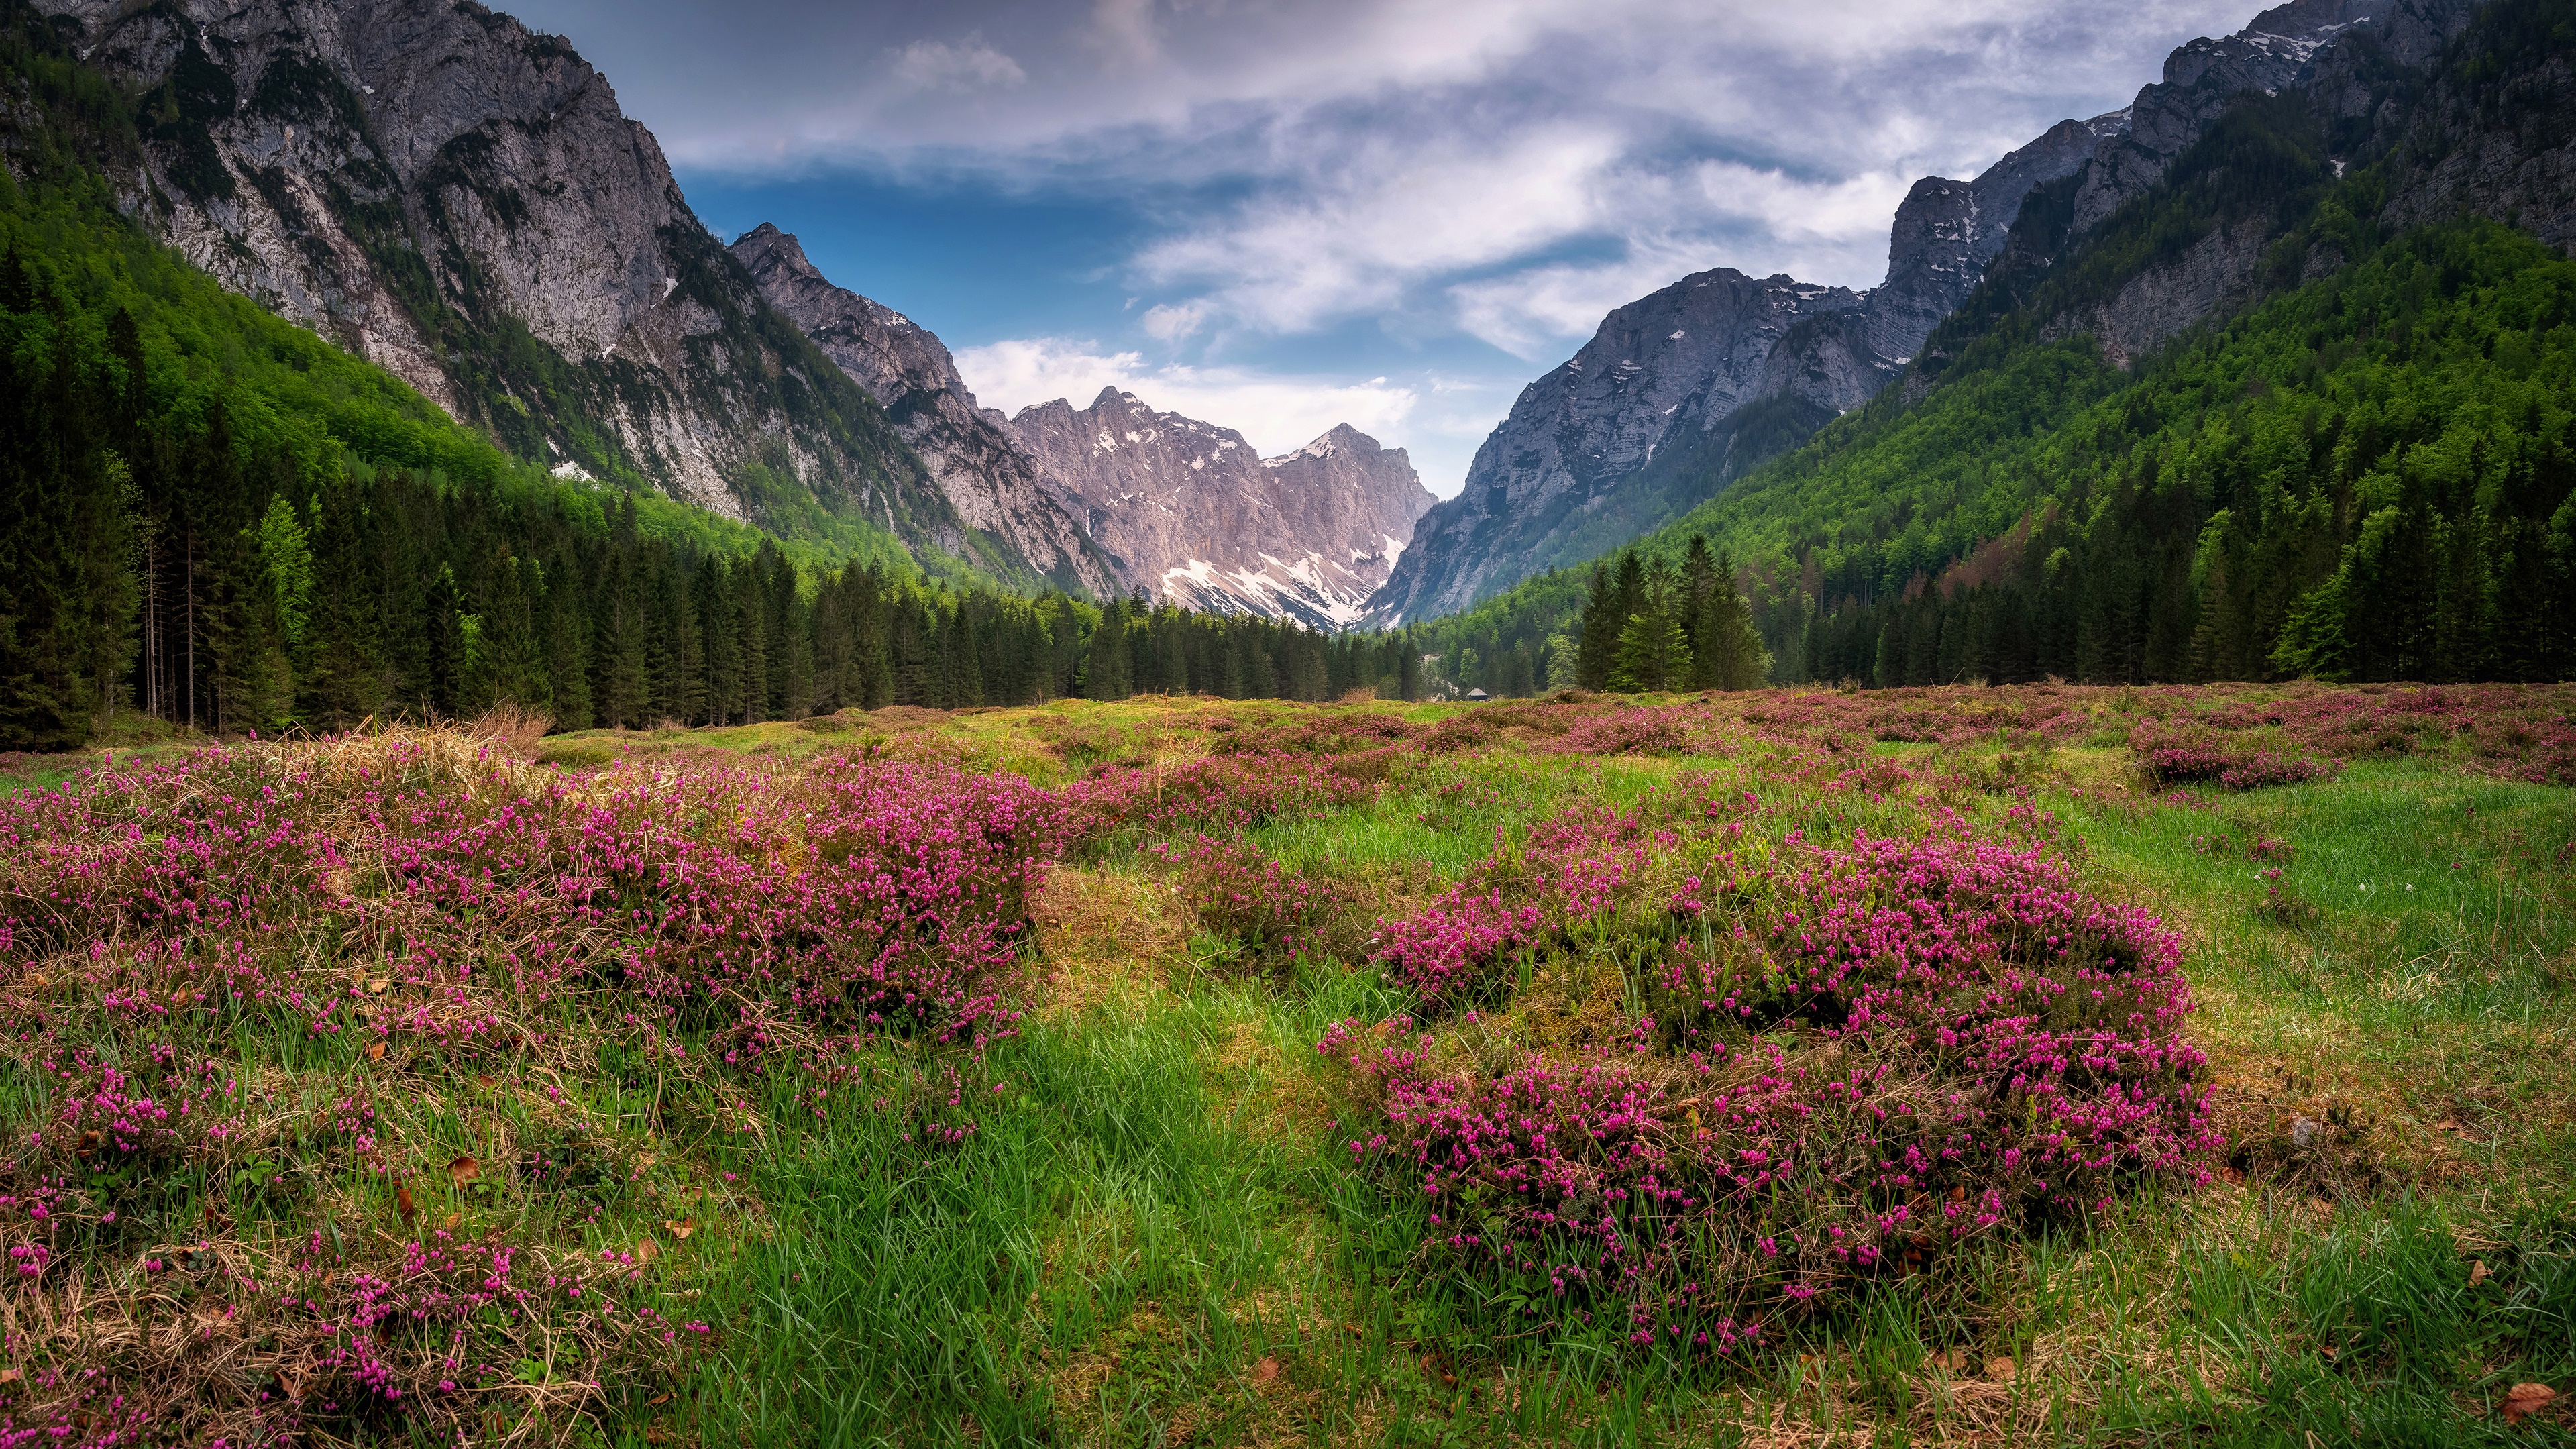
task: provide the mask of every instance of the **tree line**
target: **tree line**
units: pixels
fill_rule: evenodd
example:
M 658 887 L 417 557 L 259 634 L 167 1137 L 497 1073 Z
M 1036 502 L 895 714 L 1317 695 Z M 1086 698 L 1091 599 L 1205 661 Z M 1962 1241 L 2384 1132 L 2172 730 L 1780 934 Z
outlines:
M 1420 658 L 1402 635 L 1332 638 L 1272 619 L 1207 615 L 1133 598 L 1097 602 L 936 583 L 880 560 L 831 568 L 789 559 L 772 540 L 646 532 L 635 499 L 525 482 L 505 466 L 465 472 L 374 464 L 353 447 L 313 447 L 311 421 L 187 365 L 124 304 L 85 308 L 74 290 L 46 284 L 15 246 L 0 261 L 0 748 L 57 749 L 82 744 L 102 716 L 125 711 L 218 734 L 347 728 L 371 716 L 470 717 L 504 700 L 549 713 L 560 728 L 740 723 L 899 703 L 944 708 L 1173 691 L 1320 701 L 1356 689 L 1420 695 Z

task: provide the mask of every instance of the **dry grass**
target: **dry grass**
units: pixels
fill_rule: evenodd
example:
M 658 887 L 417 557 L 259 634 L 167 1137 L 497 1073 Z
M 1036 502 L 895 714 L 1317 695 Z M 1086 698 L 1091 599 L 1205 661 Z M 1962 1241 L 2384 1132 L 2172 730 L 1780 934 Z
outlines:
M 1160 880 L 1117 872 L 1061 866 L 1051 872 L 1033 904 L 1036 928 L 1048 977 L 1041 1011 L 1053 1017 L 1077 1017 L 1104 1007 L 1132 1006 L 1159 995 L 1190 970 L 1189 933 L 1195 923 L 1189 908 Z

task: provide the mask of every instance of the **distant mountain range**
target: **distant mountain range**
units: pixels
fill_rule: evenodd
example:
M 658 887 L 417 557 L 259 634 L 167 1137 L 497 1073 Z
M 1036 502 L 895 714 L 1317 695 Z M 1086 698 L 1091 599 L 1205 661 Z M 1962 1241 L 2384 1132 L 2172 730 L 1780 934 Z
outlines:
M 1893 217 L 1886 281 L 1865 292 L 1712 268 L 1614 310 L 1572 358 L 1528 386 L 1478 453 L 1459 496 L 1434 504 L 1402 451 L 1340 426 L 1293 453 L 1264 460 L 1239 433 L 1114 390 L 1003 414 L 979 404 L 931 330 L 821 275 L 792 237 L 768 225 L 721 246 L 689 211 L 654 140 L 569 44 L 466 0 L 37 0 L 87 62 L 138 97 L 140 152 L 107 161 L 122 206 L 231 288 L 385 366 L 461 419 L 564 478 L 613 480 L 856 553 L 882 539 L 931 565 L 1102 596 L 1130 593 L 1335 629 L 1449 615 L 1548 568 L 1596 556 L 1677 517 L 1900 379 L 1910 395 L 1935 383 L 1981 290 L 2044 273 L 2052 257 L 2149 189 L 2242 96 L 2301 86 L 2377 95 L 2368 67 L 2420 65 L 2465 24 L 2476 0 L 2300 0 L 2263 13 L 2233 36 L 2183 45 L 2125 110 L 2057 125 L 1971 179 L 1924 178 Z M 2264 238 L 2225 232 L 2056 318 L 2125 360 L 2245 296 Z M 2450 177 L 2454 192 L 2514 198 L 2544 232 L 2565 194 L 2491 160 Z
M 1356 623 L 1432 501 L 1405 455 L 1343 424 L 1294 453 L 1263 460 L 1239 432 L 1152 408 L 1133 395 L 1106 388 L 1084 411 L 1059 398 L 1011 417 L 980 407 L 937 337 L 892 309 L 827 281 L 792 237 L 764 223 L 732 247 L 768 298 L 881 404 L 968 521 L 1008 539 L 1046 571 L 1070 570 L 1095 593 L 1136 591 L 1196 608 L 1294 619 L 1315 628 L 1338 629 Z

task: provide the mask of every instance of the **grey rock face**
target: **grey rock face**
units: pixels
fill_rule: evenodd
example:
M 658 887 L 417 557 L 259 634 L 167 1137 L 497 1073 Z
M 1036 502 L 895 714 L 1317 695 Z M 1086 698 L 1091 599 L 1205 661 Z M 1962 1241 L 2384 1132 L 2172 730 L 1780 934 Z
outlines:
M 1081 509 L 1084 528 L 1149 595 L 1200 609 L 1291 618 L 1317 628 L 1338 629 L 1355 623 L 1432 502 L 1402 449 L 1388 449 L 1344 424 L 1294 453 L 1265 461 L 1238 432 L 1151 408 L 1131 394 L 1106 389 L 1084 410 L 1062 399 L 1022 410 L 1009 424 L 1018 442 Z
M 626 470 L 689 502 L 735 517 L 749 516 L 743 474 L 789 475 L 843 513 L 865 515 L 911 542 L 965 547 L 965 529 L 880 413 L 779 317 L 689 210 L 651 133 L 622 115 L 613 89 L 564 42 L 465 0 L 171 0 L 145 7 L 109 0 L 39 0 L 39 8 L 78 21 L 87 62 L 146 97 L 144 174 L 122 178 L 133 211 L 224 284 L 376 361 L 523 456 L 560 461 L 560 472 Z
M 2479 0 L 2296 0 L 2261 13 L 2231 37 L 2195 39 L 2169 55 L 2161 81 L 2142 88 L 2129 109 L 2126 135 L 2102 145 L 2075 200 L 2074 230 L 2087 231 L 2160 181 L 2171 161 L 2201 136 L 2235 98 L 2249 91 L 2270 94 L 2311 81 L 2324 53 L 2349 36 L 2367 32 L 2398 65 L 2423 66 L 2464 26 Z
M 2122 110 L 2084 122 L 2065 120 L 1967 182 L 1932 176 L 1918 181 L 1898 209 L 1891 234 L 1887 281 L 1869 295 L 1870 344 L 1878 356 L 1909 361 L 1935 326 L 1963 303 L 2002 248 L 2022 203 L 2034 188 L 2080 170 L 2106 142 L 2118 140 L 2127 130 L 2129 113 Z
M 2221 114 L 2227 101 L 2253 88 L 2272 94 L 2294 91 L 2323 120 L 2366 121 L 2364 153 L 2398 153 L 2381 222 L 2401 229 L 2464 214 L 2513 218 L 2556 246 L 2576 240 L 2576 150 L 2547 128 L 2490 130 L 2470 106 L 2434 85 L 2406 106 L 2364 74 L 2379 62 L 2422 68 L 2470 23 L 2483 0 L 2304 0 L 2260 15 L 2246 31 L 2224 41 L 2193 41 L 2168 61 L 2166 82 L 2140 92 L 2139 109 L 2155 114 L 2156 153 L 2133 141 L 2105 149 L 2077 192 L 2077 227 L 2092 209 L 2122 202 L 2166 176 L 2171 162 Z M 2258 218 L 2217 228 L 2172 260 L 2129 277 L 2110 298 L 2049 320 L 2044 336 L 2093 335 L 2110 361 L 2121 366 L 2195 325 L 2251 301 L 2272 234 Z M 2303 281 L 2331 272 L 2344 258 L 2322 252 L 2306 259 Z M 2564 63 L 2549 61 L 2539 85 L 2567 95 Z M 2437 157 L 2427 165 L 2410 164 L 2409 157 Z
M 1723 267 L 1689 277 L 1609 314 L 1592 340 L 1570 360 L 1529 386 L 1477 453 L 1460 496 L 1435 505 L 1417 527 L 1415 541 L 1371 604 L 1378 621 L 1390 624 L 1455 611 L 1556 561 L 1560 544 L 1582 535 L 1589 515 L 1613 504 L 1620 485 L 1649 465 L 1660 450 L 1693 444 L 1757 398 L 1786 392 L 1835 412 L 1867 398 L 1894 372 L 1852 329 L 1808 330 L 1802 347 L 1774 369 L 1774 353 L 1801 321 L 1857 311 L 1864 299 L 1847 289 L 1799 283 L 1784 275 L 1757 280 Z
M 2193 245 L 2172 263 L 2144 272 L 2123 286 L 2112 300 L 2054 317 L 2040 331 L 2045 340 L 2089 334 L 2095 338 L 2108 362 L 2125 369 L 2139 356 L 2199 322 L 2250 299 L 2253 274 L 2271 240 L 2260 224 L 2216 229 Z
M 1081 530 L 1072 508 L 1059 500 L 997 415 L 980 409 L 938 336 L 882 304 L 831 283 L 806 257 L 795 237 L 765 223 L 730 246 L 770 304 L 807 334 L 831 360 L 888 410 L 897 430 L 923 461 L 963 522 L 1006 539 L 1040 572 L 1062 586 L 1104 598 L 1121 590 L 1122 582 L 1114 566 Z

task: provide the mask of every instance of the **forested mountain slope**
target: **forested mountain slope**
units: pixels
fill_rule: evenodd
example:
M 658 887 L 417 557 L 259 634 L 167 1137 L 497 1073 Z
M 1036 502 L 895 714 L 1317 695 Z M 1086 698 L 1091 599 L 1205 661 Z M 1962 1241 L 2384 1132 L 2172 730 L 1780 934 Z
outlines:
M 1647 558 L 1677 559 L 1695 533 L 1733 554 L 1781 679 L 1850 677 L 1888 683 L 2065 676 L 2109 681 L 2315 674 L 2360 678 L 2557 677 L 2576 663 L 2568 616 L 2572 388 L 2570 265 L 2546 239 L 2496 220 L 2437 220 L 2492 213 L 2562 234 L 2576 8 L 2565 0 L 2498 0 L 2424 68 L 2368 51 L 2333 90 L 2245 96 L 2152 187 L 2088 232 L 2073 226 L 2074 186 L 2036 192 L 1978 295 L 1936 334 L 1904 383 L 1639 545 Z M 1463 668 L 1577 639 L 1586 577 L 1562 575 L 1502 597 L 1433 631 Z M 2174 276 L 2226 277 L 2178 314 Z M 2101 335 L 2122 325 L 2139 346 L 2107 355 Z
M 890 533 L 936 572 L 962 565 L 1000 579 L 1036 577 L 1012 542 L 969 524 L 877 404 L 765 301 L 749 275 L 690 212 L 651 133 L 621 113 L 614 90 L 564 41 L 466 0 L 149 0 L 4 0 L 20 48 L 97 79 L 89 108 L 0 107 L 0 151 L 13 159 L 60 148 L 104 173 L 116 207 L 232 289 L 378 363 L 515 455 L 561 472 L 645 489 L 854 555 L 880 551 L 874 536 Z
M 563 728 L 794 719 L 847 706 L 1019 704 L 1076 691 L 1108 699 L 1151 688 L 1314 699 L 1357 686 L 1420 687 L 1399 638 L 1329 640 L 1275 621 L 1214 619 L 1120 599 L 1103 608 L 1061 593 L 1032 597 L 927 580 L 893 534 L 858 528 L 789 542 L 654 492 L 568 478 L 508 453 L 385 370 L 227 290 L 115 209 L 120 195 L 91 158 L 119 138 L 126 97 L 20 9 L 0 31 L 0 76 L 10 85 L 9 170 L 0 176 L 0 749 L 76 747 L 104 723 L 121 739 L 189 728 L 228 734 L 351 727 L 372 716 L 467 717 L 502 701 L 541 711 Z

